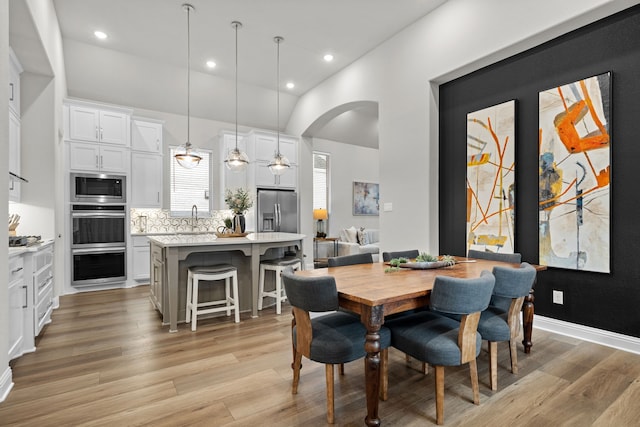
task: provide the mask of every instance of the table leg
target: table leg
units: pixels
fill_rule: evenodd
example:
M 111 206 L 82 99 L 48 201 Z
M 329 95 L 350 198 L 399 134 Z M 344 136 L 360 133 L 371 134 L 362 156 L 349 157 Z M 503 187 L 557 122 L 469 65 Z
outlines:
M 179 273 L 178 248 L 166 248 L 166 260 L 167 264 L 165 268 L 167 271 L 167 278 L 169 322 L 170 325 L 169 332 L 174 333 L 178 331 L 177 326 L 178 315 L 179 287 Z
M 373 307 L 367 307 L 360 317 L 367 330 L 365 345 L 365 349 L 367 353 L 365 360 L 365 379 L 366 385 L 367 415 L 364 422 L 368 426 L 380 426 L 380 421 L 378 414 L 379 391 L 380 385 L 380 336 L 379 332 L 384 320 L 382 306 L 377 306 Z
M 524 301 L 523 308 L 522 316 L 523 320 L 523 327 L 524 337 L 523 341 L 524 349 L 525 353 L 530 353 L 532 345 L 532 330 L 533 326 L 534 306 L 534 291 L 535 290 L 531 289 L 528 296 L 526 296 Z

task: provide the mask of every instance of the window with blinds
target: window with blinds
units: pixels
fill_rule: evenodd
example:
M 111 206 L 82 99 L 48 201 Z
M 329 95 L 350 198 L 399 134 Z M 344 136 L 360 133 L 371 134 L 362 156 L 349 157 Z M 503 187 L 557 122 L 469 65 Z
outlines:
M 174 156 L 177 147 L 170 147 L 170 153 L 171 157 L 170 166 L 170 184 L 171 188 L 170 193 L 170 210 L 172 216 L 191 216 L 193 204 L 197 206 L 199 217 L 205 217 L 210 216 L 211 206 L 210 188 L 211 164 L 211 151 L 198 149 L 202 159 L 198 165 L 192 169 L 183 168 L 175 161 Z
M 325 209 L 329 210 L 328 204 L 329 196 L 329 154 L 317 152 L 313 152 L 313 209 Z

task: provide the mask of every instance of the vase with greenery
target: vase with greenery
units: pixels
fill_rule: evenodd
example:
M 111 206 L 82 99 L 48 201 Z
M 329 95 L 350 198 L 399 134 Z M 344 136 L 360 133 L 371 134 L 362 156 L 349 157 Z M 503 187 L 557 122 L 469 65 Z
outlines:
M 244 233 L 246 228 L 246 223 L 244 213 L 253 206 L 253 198 L 247 189 L 243 188 L 238 188 L 235 190 L 227 189 L 225 193 L 225 202 L 229 208 L 233 211 L 234 215 L 233 224 L 235 233 Z

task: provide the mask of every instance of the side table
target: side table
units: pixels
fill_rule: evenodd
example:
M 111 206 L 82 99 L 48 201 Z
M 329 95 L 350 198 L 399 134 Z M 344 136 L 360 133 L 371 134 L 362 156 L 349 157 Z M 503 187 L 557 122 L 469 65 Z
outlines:
M 327 258 L 321 258 L 317 257 L 318 251 L 318 242 L 333 242 L 333 256 L 338 256 L 338 244 L 339 238 L 335 237 L 325 237 L 321 238 L 317 237 L 314 237 L 315 252 L 314 253 L 314 268 L 324 268 L 328 266 Z

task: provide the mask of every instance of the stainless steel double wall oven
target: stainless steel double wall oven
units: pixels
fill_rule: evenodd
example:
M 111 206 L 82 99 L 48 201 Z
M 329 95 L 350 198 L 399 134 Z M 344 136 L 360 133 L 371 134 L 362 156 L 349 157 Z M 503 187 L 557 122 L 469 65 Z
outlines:
M 127 227 L 126 190 L 126 177 L 118 175 L 90 174 L 71 174 L 71 221 L 72 285 L 76 287 L 98 285 L 126 281 L 126 243 Z

